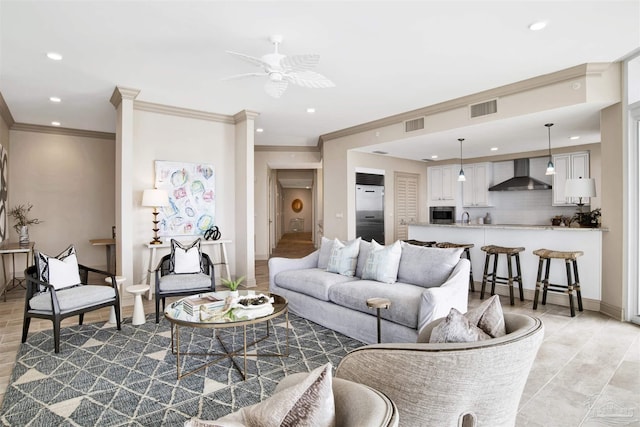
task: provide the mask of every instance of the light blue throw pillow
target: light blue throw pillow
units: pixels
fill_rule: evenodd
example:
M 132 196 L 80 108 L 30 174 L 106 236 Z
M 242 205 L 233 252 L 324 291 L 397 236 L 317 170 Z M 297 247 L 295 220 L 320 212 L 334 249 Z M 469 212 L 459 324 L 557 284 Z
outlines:
M 371 243 L 371 249 L 366 262 L 362 275 L 362 279 L 368 279 L 390 284 L 395 283 L 397 279 L 398 269 L 402 252 L 400 241 L 397 241 L 391 245 L 383 246 L 372 240 Z
M 353 277 L 355 273 L 357 262 L 360 245 L 360 238 L 358 238 L 345 245 L 337 239 L 335 239 L 333 245 L 327 268 L 327 272 L 337 273 L 346 276 Z

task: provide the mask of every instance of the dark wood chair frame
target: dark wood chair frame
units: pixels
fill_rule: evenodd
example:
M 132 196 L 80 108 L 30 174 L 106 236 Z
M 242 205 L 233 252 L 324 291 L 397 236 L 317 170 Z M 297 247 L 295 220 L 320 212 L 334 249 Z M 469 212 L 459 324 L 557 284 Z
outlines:
M 38 276 L 36 266 L 30 266 L 25 270 L 26 288 L 25 304 L 22 337 L 22 343 L 26 343 L 31 318 L 38 318 L 51 320 L 53 324 L 55 354 L 60 352 L 60 325 L 62 320 L 69 317 L 79 316 L 79 325 L 83 325 L 84 313 L 107 307 L 113 307 L 116 315 L 117 329 L 121 331 L 121 321 L 120 302 L 118 288 L 115 276 L 110 273 L 78 264 L 81 282 L 78 286 L 83 286 L 87 284 L 88 274 L 91 272 L 102 276 L 111 278 L 111 286 L 115 291 L 115 298 L 114 300 L 68 312 L 61 313 L 55 287 L 49 283 L 38 280 Z M 50 314 L 39 311 L 32 311 L 29 307 L 29 302 L 36 294 L 40 293 L 40 289 L 45 289 L 51 296 L 52 311 Z M 103 285 L 104 279 L 99 286 L 110 286 L 108 285 Z
M 201 288 L 193 288 L 188 290 L 174 291 L 161 291 L 159 288 L 161 277 L 171 274 L 175 274 L 170 271 L 170 254 L 163 256 L 158 265 L 155 271 L 155 301 L 156 323 L 159 323 L 160 307 L 160 299 L 162 302 L 162 310 L 164 313 L 165 307 L 165 297 L 186 296 L 207 292 L 211 292 L 215 291 L 215 282 L 214 265 L 208 255 L 202 252 L 200 263 L 202 272 L 210 277 L 210 286 Z M 186 275 L 191 273 L 180 273 Z

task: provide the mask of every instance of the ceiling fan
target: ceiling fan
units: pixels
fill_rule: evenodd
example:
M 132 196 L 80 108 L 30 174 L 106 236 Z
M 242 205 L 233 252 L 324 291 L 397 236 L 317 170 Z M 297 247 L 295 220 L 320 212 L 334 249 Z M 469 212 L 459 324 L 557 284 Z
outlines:
M 275 52 L 264 55 L 260 58 L 254 57 L 237 52 L 227 51 L 228 53 L 262 68 L 262 72 L 243 73 L 226 78 L 223 80 L 257 76 L 267 76 L 268 80 L 265 84 L 265 90 L 267 94 L 275 98 L 279 98 L 287 88 L 289 83 L 309 88 L 326 88 L 336 86 L 333 82 L 321 74 L 311 71 L 319 62 L 319 55 L 315 54 L 287 55 L 280 54 L 278 48 L 283 39 L 282 35 L 271 35 L 270 41 L 275 47 Z

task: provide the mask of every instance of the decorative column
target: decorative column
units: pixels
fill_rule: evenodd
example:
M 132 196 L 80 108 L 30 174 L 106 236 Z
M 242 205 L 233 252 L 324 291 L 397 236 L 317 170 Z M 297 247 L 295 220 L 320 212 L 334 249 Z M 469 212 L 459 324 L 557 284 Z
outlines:
M 254 120 L 260 113 L 244 110 L 234 115 L 235 125 L 235 184 L 236 240 L 235 244 L 236 266 L 236 276 L 246 276 L 246 287 L 256 287 L 255 268 L 255 243 L 254 239 L 255 229 L 254 174 Z
M 134 101 L 141 90 L 120 87 L 116 87 L 110 100 L 116 109 L 116 163 L 115 174 L 116 184 L 115 188 L 116 198 L 115 202 L 116 234 L 116 255 L 117 275 L 133 278 L 133 191 L 132 186 L 133 180 L 134 109 Z

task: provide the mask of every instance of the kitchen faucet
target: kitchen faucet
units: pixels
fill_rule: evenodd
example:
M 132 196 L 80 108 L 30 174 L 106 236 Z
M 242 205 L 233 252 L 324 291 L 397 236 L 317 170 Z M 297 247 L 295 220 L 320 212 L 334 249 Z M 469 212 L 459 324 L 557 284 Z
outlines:
M 461 218 L 461 223 L 464 224 L 469 224 L 470 222 L 470 216 L 468 212 L 466 211 L 462 213 Z M 466 214 L 466 222 L 464 218 Z

